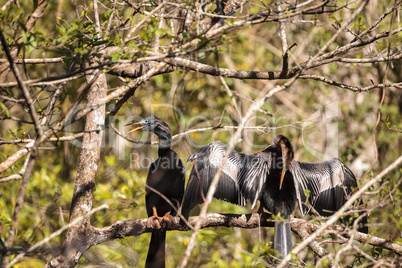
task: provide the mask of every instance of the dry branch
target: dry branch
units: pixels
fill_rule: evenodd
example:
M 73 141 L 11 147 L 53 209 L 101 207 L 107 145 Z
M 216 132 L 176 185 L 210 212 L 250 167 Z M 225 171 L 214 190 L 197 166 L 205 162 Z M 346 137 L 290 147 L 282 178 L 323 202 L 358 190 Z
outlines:
M 174 222 L 169 228 L 151 229 L 146 227 L 148 219 L 138 219 L 119 221 L 109 226 L 101 228 L 90 226 L 85 230 L 85 247 L 88 249 L 93 246 L 117 239 L 132 236 L 139 236 L 145 233 L 155 232 L 164 230 L 167 231 L 190 231 L 189 227 L 185 225 L 181 225 L 179 217 L 175 217 Z M 221 227 L 250 229 L 262 227 L 274 227 L 274 223 L 271 219 L 271 215 L 267 213 L 261 214 L 254 213 L 250 214 L 220 214 L 215 213 L 208 214 L 204 217 L 195 216 L 189 218 L 189 222 L 193 227 L 196 223 L 201 222 L 200 227 L 202 229 L 206 228 Z M 333 225 L 328 228 L 329 234 L 336 233 L 347 239 L 351 237 L 354 231 L 354 240 L 364 244 L 369 244 L 373 246 L 378 246 L 389 250 L 397 254 L 402 254 L 402 246 L 378 237 L 361 233 L 336 225 Z M 319 228 L 319 226 L 303 219 L 292 217 L 289 218 L 292 231 L 298 235 L 302 241 Z M 308 245 L 320 258 L 328 253 L 320 246 L 318 241 L 314 240 Z M 54 233 L 50 237 L 45 239 L 46 242 L 59 235 L 69 227 L 78 223 L 82 218 L 77 219 Z M 42 241 L 31 247 L 27 252 L 32 252 L 44 244 Z M 101 206 L 91 211 L 91 214 L 105 208 L 105 206 Z M 17 259 L 21 260 L 24 254 Z
M 5 177 L 0 177 L 0 183 L 3 183 L 8 182 L 14 180 L 18 180 L 22 178 L 25 173 L 26 169 L 30 159 L 30 155 L 29 153 L 19 173 L 15 174 Z
M 260 217 L 257 213 L 252 214 L 246 214 L 242 215 L 232 214 L 208 214 L 204 217 L 197 216 L 189 218 L 189 222 L 193 227 L 198 223 L 200 224 L 200 228 L 217 227 L 219 226 L 224 227 L 254 228 L 263 227 L 273 227 L 274 223 L 270 221 L 270 214 L 264 214 Z M 94 245 L 106 242 L 111 240 L 128 236 L 138 236 L 144 233 L 158 231 L 158 229 L 149 229 L 146 225 L 148 219 L 140 219 L 136 220 L 119 221 L 110 226 L 102 228 L 93 228 L 93 231 L 96 236 L 95 243 Z M 192 229 L 186 225 L 180 225 L 180 217 L 175 217 L 174 224 L 167 229 L 162 228 L 159 230 L 165 230 L 188 231 Z
M 57 57 L 59 58 L 54 58 L 36 59 L 16 59 L 15 62 L 17 64 L 37 64 L 54 63 L 59 63 L 63 62 L 63 58 L 61 57 Z M 0 63 L 4 63 L 8 60 L 2 59 L 0 59 Z
M 38 136 L 39 137 L 43 135 L 43 131 L 41 126 L 37 117 L 36 110 L 33 104 L 33 101 L 29 91 L 23 80 L 18 68 L 14 62 L 13 57 L 10 52 L 9 49 L 8 45 L 3 34 L 2 30 L 0 28 L 0 37 L 1 43 L 5 52 L 11 68 L 12 72 L 13 72 L 19 86 L 19 87 L 23 94 L 27 103 L 31 117 L 35 125 L 36 132 Z M 36 149 L 37 145 L 33 148 Z

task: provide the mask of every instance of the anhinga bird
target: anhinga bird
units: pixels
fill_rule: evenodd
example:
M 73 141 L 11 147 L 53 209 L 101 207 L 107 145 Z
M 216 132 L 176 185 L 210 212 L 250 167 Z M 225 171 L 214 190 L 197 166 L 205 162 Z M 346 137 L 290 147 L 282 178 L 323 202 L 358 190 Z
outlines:
M 279 213 L 286 220 L 295 208 L 297 201 L 303 215 L 309 212 L 310 208 L 305 203 L 307 199 L 305 189 L 310 191 L 308 202 L 320 215 L 330 215 L 337 211 L 346 201 L 348 196 L 357 185 L 356 179 L 350 169 L 338 159 L 334 159 L 320 163 L 305 163 L 293 160 L 294 154 L 290 141 L 284 135 L 277 135 L 274 139 L 274 144 L 269 146 L 262 151 L 251 155 L 232 151 L 222 169 L 222 173 L 214 197 L 244 207 L 249 200 L 253 208 L 259 199 L 262 206 L 275 215 Z M 188 218 L 190 211 L 194 206 L 203 202 L 203 198 L 207 193 L 210 185 L 218 169 L 228 146 L 219 141 L 215 141 L 194 152 L 187 160 L 194 162 L 183 201 L 182 210 L 183 217 Z M 274 249 L 284 256 L 288 254 L 292 247 L 290 224 L 282 221 L 275 221 Z
M 180 205 L 184 194 L 185 178 L 185 169 L 179 157 L 171 148 L 171 132 L 167 123 L 157 117 L 151 116 L 131 125 L 139 126 L 128 133 L 140 130 L 154 132 L 159 138 L 159 147 L 158 152 L 159 158 L 154 162 L 150 166 L 146 183 L 146 199 L 146 208 L 149 219 L 147 225 L 151 228 L 158 226 L 168 226 Z M 166 231 L 161 232 L 154 232 L 152 233 L 145 267 L 156 268 L 165 267 L 165 249 Z M 161 195 L 167 198 L 172 204 L 176 206 L 175 210 Z M 159 192 L 153 192 L 154 189 Z M 158 217 L 163 215 L 163 218 Z

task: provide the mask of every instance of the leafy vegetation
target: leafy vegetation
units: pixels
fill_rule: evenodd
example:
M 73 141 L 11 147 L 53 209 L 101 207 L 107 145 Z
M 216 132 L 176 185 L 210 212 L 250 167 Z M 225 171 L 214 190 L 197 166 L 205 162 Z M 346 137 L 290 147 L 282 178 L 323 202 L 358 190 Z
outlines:
M 196 130 L 174 140 L 173 147 L 184 162 L 196 149 L 214 140 L 228 143 L 250 107 L 275 87 L 295 79 L 289 87 L 271 96 L 247 123 L 243 132 L 243 139 L 235 148 L 244 152 L 257 152 L 272 142 L 273 137 L 280 133 L 289 137 L 296 150 L 295 160 L 316 162 L 337 156 L 354 171 L 360 185 L 367 183 L 401 156 L 402 69 L 401 62 L 402 24 L 393 16 L 401 10 L 401 2 L 375 1 L 305 1 L 306 7 L 298 1 L 289 1 L 280 5 L 284 11 L 280 13 L 277 1 L 207 1 L 204 6 L 203 1 L 96 1 L 97 10 L 93 1 L 12 1 L 1 4 L 0 28 L 34 103 L 35 112 L 40 121 L 45 117 L 44 130 L 53 130 L 52 139 L 84 133 L 85 117 L 58 129 L 57 124 L 85 109 L 86 74 L 100 69 L 107 77 L 107 94 L 117 94 L 105 103 L 106 117 L 93 197 L 93 208 L 108 203 L 109 209 L 99 211 L 91 216 L 91 224 L 96 227 L 110 226 L 117 221 L 146 218 L 144 186 L 149 165 L 157 156 L 156 145 L 131 143 L 125 140 L 109 127 L 111 122 L 124 134 L 128 130 L 124 125 L 135 120 L 154 114 L 169 123 L 173 134 Z M 42 143 L 35 158 L 21 209 L 16 223 L 13 218 L 22 178 L 7 180 L 23 170 L 26 156 L 0 171 L 0 222 L 1 244 L 4 255 L 3 264 L 11 263 L 19 254 L 68 224 L 83 136 L 69 141 L 55 140 Z M 217 227 L 200 230 L 188 267 L 264 267 L 273 263 L 272 228 L 249 229 Z M 26 97 L 16 82 L 3 49 L 0 53 L 2 61 L 0 68 L 0 163 L 7 163 L 14 152 L 28 145 L 19 139 L 36 139 L 37 135 Z M 402 168 L 398 166 L 392 170 L 362 196 L 369 214 L 370 234 L 385 239 L 402 246 L 401 178 Z M 337 252 L 347 245 L 347 241 L 334 234 L 325 234 L 320 241 L 329 254 L 321 259 L 308 247 L 291 260 L 304 267 L 399 265 L 401 255 L 378 246 L 354 242 L 355 247 L 338 257 Z M 77 266 L 100 266 L 141 267 L 145 263 L 150 233 L 135 237 L 126 237 L 91 247 L 79 260 Z M 32 252 L 27 252 L 15 267 L 42 267 L 61 247 L 66 236 L 65 232 Z M 170 231 L 167 237 L 167 266 L 172 267 L 181 263 L 192 232 Z M 118 90 L 136 81 L 161 62 L 172 69 L 165 71 L 161 68 L 135 90 L 135 94 L 118 109 L 119 101 L 128 91 L 118 94 Z M 250 207 L 242 208 L 214 200 L 207 211 L 241 214 L 254 212 Z M 273 72 L 282 70 L 286 52 L 289 56 L 289 74 L 279 78 Z M 382 37 L 343 51 L 337 51 L 359 40 L 367 40 L 382 33 Z M 11 247 L 4 253 L 12 224 L 17 224 L 16 234 Z M 302 68 L 336 35 L 332 43 L 311 63 L 316 66 L 297 70 L 292 68 Z M 157 140 L 152 134 L 134 134 L 128 138 L 144 141 Z M 285 24 L 288 51 L 284 52 L 279 22 Z M 20 63 L 21 58 L 43 60 L 40 64 Z M 32 26 L 30 14 L 43 8 Z M 182 63 L 181 58 L 199 64 L 195 67 Z M 306 217 L 317 225 L 326 219 Z M 233 12 L 225 12 L 228 3 L 234 3 Z M 362 12 L 353 18 L 353 13 L 362 6 Z M 271 71 L 272 78 L 259 78 Z M 193 165 L 186 163 L 187 175 Z M 54 95 L 56 104 L 49 110 Z M 199 210 L 195 209 L 192 214 L 198 216 Z M 295 244 L 301 240 L 294 235 Z M 251 74 L 239 71 L 256 71 Z M 290 75 L 292 69 L 298 75 Z

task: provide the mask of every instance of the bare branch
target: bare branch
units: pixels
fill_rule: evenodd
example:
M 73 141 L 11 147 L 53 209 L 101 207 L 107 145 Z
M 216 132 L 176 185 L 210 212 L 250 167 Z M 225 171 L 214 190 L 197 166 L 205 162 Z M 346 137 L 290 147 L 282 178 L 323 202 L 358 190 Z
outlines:
M 70 81 L 75 80 L 84 76 L 84 74 L 75 75 L 71 74 L 66 74 L 66 75 L 51 77 L 42 79 L 38 79 L 28 80 L 24 81 L 25 84 L 31 86 L 46 86 L 58 84 L 63 83 Z M 7 83 L 2 83 L 0 84 L 0 88 L 8 88 L 17 86 L 19 84 L 16 82 L 11 82 Z
M 7 159 L 0 163 L 0 174 L 3 173 L 29 152 L 31 147 L 33 146 L 35 140 L 32 140 L 26 147 L 19 149 L 10 155 Z
M 25 24 L 25 30 L 26 32 L 30 32 L 33 28 L 36 22 L 39 18 L 41 18 L 48 3 L 48 0 L 40 0 L 36 2 L 35 8 L 29 16 Z M 20 46 L 18 45 L 21 45 L 23 41 L 22 36 L 19 36 L 15 42 L 16 46 L 13 47 L 10 53 L 11 56 L 13 60 L 16 59 L 19 52 Z M 3 62 L 0 66 L 0 82 L 4 82 L 7 77 L 9 67 L 7 63 L 8 62 Z
M 66 141 L 70 141 L 83 137 L 84 133 L 78 133 L 78 134 L 71 136 L 58 137 L 50 138 L 46 139 L 42 144 L 46 142 L 53 142 Z M 18 139 L 14 140 L 0 140 L 0 145 L 7 144 L 14 144 L 25 143 L 29 143 L 33 141 L 35 141 L 31 139 Z
M 100 19 L 99 21 L 98 3 L 98 0 L 93 0 L 94 15 L 96 28 L 96 31 L 99 35 L 101 31 Z
M 181 225 L 179 217 L 175 217 L 172 225 L 167 229 L 153 229 L 147 228 L 147 223 L 148 219 L 139 219 L 119 221 L 109 226 L 100 228 L 90 226 L 87 236 L 92 238 L 88 240 L 88 248 L 100 244 L 113 240 L 131 236 L 139 236 L 145 233 L 153 232 L 162 230 L 171 231 L 189 231 L 191 228 L 185 225 Z M 204 217 L 197 216 L 189 218 L 189 223 L 194 226 L 197 222 L 201 221 L 201 228 L 221 227 L 250 229 L 264 227 L 274 227 L 274 223 L 271 219 L 271 215 L 267 213 L 260 215 L 256 213 L 250 214 L 208 214 Z M 37 249 L 69 228 L 79 223 L 79 220 L 103 209 L 107 209 L 109 207 L 105 204 L 92 210 L 86 215 L 77 219 L 65 226 L 64 226 L 43 240 L 32 246 L 26 252 L 20 253 L 10 265 L 15 264 L 21 260 L 26 253 L 33 252 Z M 402 254 L 402 246 L 375 236 L 355 232 L 355 240 L 365 244 L 382 247 L 390 250 L 398 254 Z M 320 227 L 306 220 L 293 217 L 290 217 L 290 223 L 292 231 L 299 235 L 302 240 L 306 239 L 308 235 Z M 350 237 L 354 231 L 335 225 L 328 227 L 329 233 L 336 233 L 346 238 Z M 325 256 L 325 250 L 319 245 L 317 241 L 314 241 L 309 244 L 313 251 L 321 256 Z
M 381 84 L 375 84 L 370 86 L 364 87 L 351 86 L 331 80 L 325 77 L 316 75 L 304 74 L 306 75 L 302 75 L 298 78 L 303 79 L 310 79 L 320 81 L 325 83 L 331 85 L 350 90 L 356 92 L 367 92 L 371 90 L 376 88 L 393 87 L 398 88 L 402 86 L 402 81 L 401 83 Z
M 266 79 L 270 80 L 292 78 L 295 74 L 299 68 L 294 68 L 290 69 L 288 74 L 284 75 L 281 70 L 272 72 L 260 71 L 252 71 L 236 70 L 224 68 L 216 67 L 198 62 L 182 58 L 176 57 L 172 58 L 166 58 L 164 61 L 174 66 L 182 68 L 186 70 L 187 69 L 197 72 L 201 72 L 215 76 L 220 76 L 229 78 L 246 79 Z
M 194 226 L 199 222 L 200 228 L 216 227 L 220 226 L 229 227 L 251 228 L 266 227 L 273 227 L 274 223 L 270 221 L 270 214 L 265 214 L 262 216 L 255 213 L 251 214 L 238 215 L 234 214 L 209 214 L 204 217 L 198 216 L 189 218 L 189 223 Z M 101 244 L 114 239 L 122 238 L 128 236 L 139 236 L 141 234 L 159 230 L 157 229 L 149 229 L 146 224 L 148 219 L 140 219 L 138 220 L 131 220 L 119 221 L 110 226 L 102 228 L 97 228 L 93 227 L 96 237 L 95 241 L 93 245 Z M 186 225 L 180 225 L 180 217 L 175 217 L 174 224 L 165 230 L 187 231 L 192 229 Z
M 370 37 L 364 40 L 358 40 L 349 44 L 345 45 L 325 54 L 321 56 L 316 58 L 317 62 L 319 62 L 322 60 L 331 58 L 342 53 L 344 53 L 352 49 L 353 48 L 361 47 L 374 42 L 382 38 L 388 37 L 390 34 L 393 35 L 397 34 L 402 31 L 402 27 L 400 27 L 396 29 L 391 31 L 385 31 L 376 35 L 372 37 Z M 309 67 L 313 66 L 313 62 L 310 62 L 311 66 Z
M 61 83 L 63 84 L 60 84 L 53 95 L 53 96 L 44 114 L 44 117 L 42 118 L 41 125 L 44 126 L 49 116 L 53 110 L 57 99 L 58 97 L 61 93 L 65 84 L 66 83 Z
M 59 63 L 63 62 L 63 58 L 61 57 L 57 57 L 59 58 L 51 58 L 33 59 L 16 59 L 14 62 L 17 64 L 37 64 L 54 63 Z M 0 63 L 4 63 L 8 61 L 5 59 L 0 59 Z
M 315 231 L 314 227 L 316 227 L 316 226 L 304 220 L 301 220 L 291 217 L 291 227 L 292 229 L 300 238 L 303 241 L 307 239 L 311 233 Z M 322 257 L 328 254 L 328 253 L 317 241 L 313 241 L 308 244 L 311 249 L 320 257 Z
M 161 62 L 142 76 L 131 82 L 126 86 L 124 86 L 119 89 L 115 91 L 111 94 L 107 96 L 107 99 L 101 101 L 106 103 L 117 95 L 121 95 L 124 94 L 124 95 L 116 104 L 114 108 L 110 114 L 115 115 L 126 101 L 134 94 L 136 89 L 142 84 L 148 80 L 151 77 L 159 73 L 159 71 L 165 67 L 166 63 Z
M 26 170 L 29 162 L 30 160 L 30 154 L 28 154 L 23 166 L 21 169 L 19 173 L 15 174 L 5 177 L 0 177 L 0 183 L 3 183 L 8 182 L 14 180 L 18 180 L 22 178 L 25 173 Z
M 228 78 L 245 79 L 275 80 L 280 79 L 288 79 L 293 77 L 302 68 L 297 66 L 289 69 L 287 73 L 282 70 L 274 71 L 251 71 L 237 70 L 217 67 L 183 58 L 179 57 L 166 57 L 162 60 L 170 64 L 170 68 L 166 67 L 160 70 L 160 73 L 172 72 L 179 68 L 207 74 L 215 76 L 220 76 Z M 310 69 L 333 62 L 354 63 L 374 63 L 394 60 L 398 60 L 402 58 L 402 54 L 400 53 L 390 57 L 379 57 L 371 59 L 338 58 L 333 58 L 321 57 L 314 62 L 312 62 L 306 70 Z M 107 73 L 117 75 L 124 77 L 136 78 L 145 72 L 159 64 L 158 62 L 150 62 L 146 64 L 140 64 L 142 66 L 137 66 L 138 64 L 116 66 Z M 306 62 L 301 64 L 301 66 L 306 66 L 308 62 Z M 358 42 L 353 47 L 357 47 L 359 46 Z M 373 38 L 370 43 L 378 39 Z M 395 35 L 398 31 L 393 32 Z M 386 36 L 381 36 L 382 38 Z
M 23 93 L 27 103 L 29 107 L 30 114 L 35 125 L 35 129 L 38 136 L 39 137 L 43 135 L 43 131 L 36 114 L 36 109 L 34 108 L 33 101 L 30 94 L 28 89 L 24 83 L 21 76 L 19 71 L 13 60 L 13 58 L 8 48 L 8 46 L 3 34 L 2 30 L 0 28 L 0 39 L 8 60 L 10 64 L 11 69 L 13 72 L 20 88 Z

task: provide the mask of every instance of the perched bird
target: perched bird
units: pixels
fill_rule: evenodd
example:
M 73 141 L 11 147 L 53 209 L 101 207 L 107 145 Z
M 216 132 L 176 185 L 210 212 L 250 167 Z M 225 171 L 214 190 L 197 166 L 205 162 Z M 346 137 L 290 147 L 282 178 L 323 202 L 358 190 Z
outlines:
M 183 197 L 185 182 L 185 169 L 179 157 L 171 148 L 171 131 L 167 123 L 155 116 L 151 116 L 140 121 L 132 124 L 138 126 L 128 133 L 140 130 L 154 132 L 159 138 L 159 147 L 158 152 L 159 158 L 154 162 L 150 166 L 146 183 L 146 208 L 149 219 L 147 223 L 149 228 L 157 228 L 161 226 L 168 227 L 179 208 Z M 145 267 L 154 268 L 165 267 L 165 249 L 166 231 L 161 232 L 154 232 L 152 233 Z M 165 199 L 166 198 L 176 207 L 172 207 Z
M 232 151 L 222 169 L 222 173 L 214 197 L 244 207 L 250 200 L 252 209 L 259 200 L 262 207 L 276 215 L 279 213 L 285 221 L 275 221 L 274 249 L 284 256 L 292 249 L 290 226 L 286 221 L 298 203 L 303 216 L 310 211 L 311 206 L 319 213 L 326 216 L 335 213 L 346 201 L 348 196 L 357 186 L 356 179 L 350 169 L 338 159 L 334 159 L 320 163 L 305 163 L 293 160 L 294 156 L 293 148 L 287 137 L 278 134 L 274 139 L 274 144 L 255 154 L 245 154 Z M 182 205 L 182 213 L 184 217 L 188 218 L 190 211 L 194 206 L 203 202 L 213 178 L 220 167 L 221 162 L 228 147 L 220 141 L 215 141 L 201 148 L 192 154 L 188 160 L 194 162 Z M 305 189 L 309 191 L 308 202 L 310 206 L 306 204 L 307 198 Z

